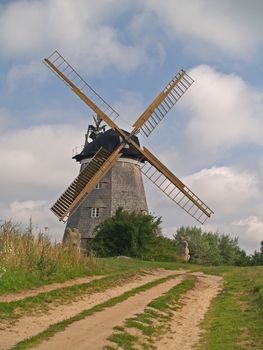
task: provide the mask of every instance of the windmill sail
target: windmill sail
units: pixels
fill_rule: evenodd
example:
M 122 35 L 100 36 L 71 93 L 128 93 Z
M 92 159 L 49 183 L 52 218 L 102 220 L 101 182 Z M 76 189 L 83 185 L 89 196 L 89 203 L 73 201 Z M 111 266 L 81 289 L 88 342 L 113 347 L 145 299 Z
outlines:
M 144 135 L 148 137 L 164 117 L 194 82 L 192 78 L 182 69 L 169 83 L 146 110 L 139 118 L 134 125 L 133 124 L 134 129 L 133 133 L 138 132 L 140 130 Z
M 202 201 L 185 185 L 160 162 L 148 149 L 144 147 L 142 153 L 147 162 L 142 163 L 141 168 L 142 173 L 158 187 L 162 191 L 171 199 L 178 205 L 199 222 L 203 224 L 207 219 L 214 212 Z
M 109 117 L 114 120 L 120 115 L 88 84 L 76 71 L 66 60 L 58 51 L 54 51 L 48 58 L 44 59 L 44 63 L 57 75 L 69 86 L 72 88 L 75 87 L 79 89 L 83 93 L 98 107 Z
M 90 162 L 82 171 L 71 184 L 67 189 L 56 202 L 52 207 L 51 211 L 61 220 L 66 222 L 68 214 L 74 210 L 80 203 L 84 196 L 92 190 L 96 185 L 105 175 L 115 162 L 121 155 L 120 147 L 111 154 L 102 148 L 97 152 Z
M 102 119 L 114 130 L 120 134 L 121 138 L 119 147 L 111 154 L 102 148 L 97 152 L 90 162 L 51 208 L 52 211 L 58 216 L 60 220 L 66 221 L 69 214 L 76 209 L 86 194 L 90 192 L 115 163 L 121 155 L 122 148 L 129 144 L 135 148 L 142 156 L 141 169 L 142 173 L 147 177 L 171 199 L 199 222 L 204 223 L 206 219 L 212 215 L 213 211 L 203 202 L 186 186 L 172 173 L 145 147 L 142 149 L 132 138 L 133 135 L 139 132 L 148 137 L 163 118 L 188 89 L 193 84 L 193 79 L 182 69 L 169 83 L 146 110 L 138 119 L 133 126 L 133 131 L 129 134 L 118 127 L 114 121 L 119 115 L 108 103 L 97 94 L 62 56 L 58 51 L 54 51 L 49 57 L 44 59 L 44 63 L 77 95 Z
M 71 88 L 73 92 L 79 96 L 82 100 L 112 128 L 118 132 L 121 136 L 125 138 L 126 134 L 113 122 L 119 115 L 106 101 L 99 96 L 92 87 L 85 82 L 85 81 L 75 70 L 64 58 L 58 51 L 54 51 L 48 58 L 45 58 L 43 62 L 48 66 L 54 74 L 58 76 L 65 84 Z

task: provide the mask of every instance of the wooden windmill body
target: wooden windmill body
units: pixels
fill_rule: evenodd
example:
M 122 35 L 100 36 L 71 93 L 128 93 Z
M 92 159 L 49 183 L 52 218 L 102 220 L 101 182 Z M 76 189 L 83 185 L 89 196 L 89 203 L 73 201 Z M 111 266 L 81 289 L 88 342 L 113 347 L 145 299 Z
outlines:
M 68 229 L 78 228 L 81 235 L 81 247 L 84 251 L 87 246 L 87 241 L 94 237 L 94 230 L 98 224 L 102 222 L 116 212 L 117 208 L 121 207 L 130 212 L 147 212 L 148 210 L 143 182 L 140 168 L 141 166 L 140 155 L 135 149 L 129 148 L 124 148 L 121 156 L 113 166 L 89 194 L 85 196 L 78 207 L 69 216 L 67 221 L 64 239 L 67 237 Z M 72 158 L 81 163 L 80 172 L 86 167 L 97 152 L 102 147 L 110 152 L 121 142 L 117 133 L 113 129 L 99 131 L 101 119 L 98 116 L 95 120 L 96 126 L 90 125 L 86 137 L 86 141 L 82 151 Z M 139 144 L 138 137 L 133 137 L 135 142 Z
M 88 194 L 92 192 L 98 184 L 112 174 L 119 165 L 126 150 L 136 151 L 136 160 L 140 171 L 165 194 L 190 215 L 202 224 L 213 214 L 212 210 L 178 178 L 154 155 L 145 147 L 141 147 L 136 136 L 140 133 L 148 137 L 155 128 L 169 111 L 188 89 L 192 85 L 193 81 L 189 75 L 182 69 L 166 86 L 134 124 L 132 131 L 128 133 L 117 126 L 115 120 L 118 116 L 117 112 L 97 94 L 61 55 L 58 51 L 54 51 L 49 57 L 44 59 L 44 63 L 81 99 L 106 123 L 117 136 L 119 142 L 113 143 L 111 147 L 107 149 L 102 145 L 88 161 L 86 166 L 83 166 L 80 173 L 52 207 L 51 210 L 60 220 L 66 222 L 71 215 L 78 212 L 81 203 L 85 203 Z

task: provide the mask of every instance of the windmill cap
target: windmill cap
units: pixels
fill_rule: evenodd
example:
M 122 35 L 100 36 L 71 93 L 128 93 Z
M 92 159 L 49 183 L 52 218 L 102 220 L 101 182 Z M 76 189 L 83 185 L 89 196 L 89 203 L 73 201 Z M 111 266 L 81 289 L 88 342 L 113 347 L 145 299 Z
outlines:
M 79 162 L 85 159 L 92 158 L 96 154 L 98 150 L 102 147 L 106 150 L 111 153 L 120 145 L 121 141 L 120 135 L 112 129 L 110 129 L 100 134 L 96 139 L 91 142 L 86 144 L 86 145 L 81 152 L 72 158 Z M 129 147 L 122 149 L 122 156 L 128 158 L 138 160 L 141 158 L 141 154 L 134 148 L 130 144 Z M 132 140 L 140 146 L 140 144 L 137 136 L 132 136 Z M 123 130 L 128 136 L 129 134 L 127 131 Z

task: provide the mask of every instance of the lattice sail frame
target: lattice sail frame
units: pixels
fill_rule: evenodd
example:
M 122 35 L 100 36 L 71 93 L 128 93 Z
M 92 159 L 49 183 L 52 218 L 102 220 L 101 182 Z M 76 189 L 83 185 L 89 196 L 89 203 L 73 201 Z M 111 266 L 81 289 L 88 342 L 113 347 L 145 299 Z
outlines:
M 193 84 L 194 80 L 182 69 L 167 85 L 163 90 L 146 110 L 138 119 L 134 125 L 134 132 L 139 131 L 147 137 L 149 136 L 164 117 L 190 87 Z
M 141 168 L 142 173 L 147 177 L 170 198 L 183 209 L 200 223 L 204 223 L 214 212 L 202 201 L 186 186 L 148 150 L 137 145 L 131 137 L 139 132 L 148 137 L 155 128 L 174 105 L 182 96 L 193 83 L 193 79 L 182 70 L 177 74 L 161 92 L 146 110 L 138 119 L 133 126 L 134 128 L 129 136 L 121 129 L 116 125 L 114 121 L 119 115 L 109 104 L 96 93 L 64 58 L 58 51 L 54 51 L 49 57 L 44 59 L 44 62 L 59 78 L 112 128 L 120 134 L 122 142 L 118 148 L 110 155 L 106 150 L 100 149 L 90 162 L 57 201 L 51 209 L 60 219 L 65 222 L 69 214 L 73 212 L 78 206 L 83 198 L 87 195 L 106 174 L 120 157 L 122 148 L 129 144 L 135 148 L 142 156 L 143 162 Z
M 106 114 L 112 119 L 115 120 L 120 115 L 91 87 L 76 71 L 56 49 L 48 58 L 43 61 L 47 66 L 47 61 L 51 63 L 54 66 L 48 65 L 48 66 L 65 84 L 72 88 L 72 83 L 95 104 L 102 111 Z M 57 70 L 58 70 L 68 79 L 64 79 L 58 74 Z M 57 69 L 55 71 L 54 67 Z
M 185 211 L 199 222 L 202 224 L 213 214 L 213 211 L 196 195 L 178 178 L 167 168 L 159 161 L 154 156 L 146 147 L 143 148 L 144 154 L 147 154 L 147 161 L 139 162 L 141 168 L 141 172 L 155 185 L 167 196 L 183 209 Z

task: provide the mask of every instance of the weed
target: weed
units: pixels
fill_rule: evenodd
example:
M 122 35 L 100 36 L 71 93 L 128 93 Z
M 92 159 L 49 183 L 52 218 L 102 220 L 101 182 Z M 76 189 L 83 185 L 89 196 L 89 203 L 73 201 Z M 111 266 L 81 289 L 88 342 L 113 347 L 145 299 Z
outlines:
M 60 282 L 78 276 L 82 276 L 95 273 L 99 268 L 99 261 L 93 256 L 85 257 L 78 249 L 74 249 L 66 244 L 62 244 L 52 243 L 47 235 L 41 233 L 34 235 L 28 232 L 24 232 L 10 221 L 0 225 L 0 276 L 1 280 L 0 289 L 0 295 L 11 291 L 15 292 L 23 289 L 35 287 L 54 282 Z
M 135 349 L 131 346 L 128 345 L 132 344 L 139 339 L 138 338 L 137 336 L 134 336 L 125 331 L 124 331 L 120 333 L 115 333 L 111 336 L 109 338 L 110 341 L 116 343 L 120 346 L 124 346 L 125 344 L 125 349 L 130 350 L 131 348 L 131 350 Z

